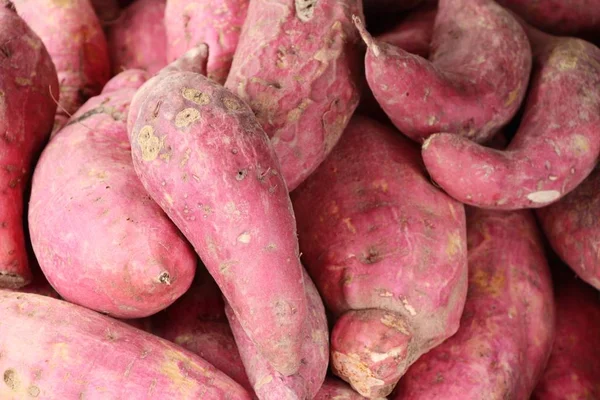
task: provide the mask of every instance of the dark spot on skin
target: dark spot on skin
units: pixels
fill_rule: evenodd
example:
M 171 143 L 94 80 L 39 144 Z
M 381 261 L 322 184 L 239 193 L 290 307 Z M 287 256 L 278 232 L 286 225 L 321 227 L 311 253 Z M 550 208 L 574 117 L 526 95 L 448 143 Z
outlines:
M 3 376 L 5 384 L 12 390 L 17 390 L 19 383 L 18 378 L 16 372 L 12 369 L 6 369 Z
M 406 97 L 409 97 L 410 95 L 410 93 L 408 92 L 406 92 Z
M 8 225 L 6 221 L 3 221 L 0 225 L 1 228 L 6 228 Z
M 109 189 L 110 187 L 111 186 L 106 186 L 106 189 Z
M 367 264 L 374 264 L 379 261 L 381 260 L 382 256 L 379 250 L 375 247 L 369 247 L 366 252 L 367 253 L 362 254 L 360 258 L 362 263 Z
M 74 124 L 79 123 L 93 116 L 93 115 L 105 113 L 106 111 L 104 107 L 97 107 L 84 113 L 80 116 L 68 122 L 65 126 L 68 126 Z
M 155 108 L 153 112 L 153 117 L 156 118 L 158 117 L 159 111 L 161 106 L 163 102 L 161 99 L 160 101 L 158 101 Z
M 282 87 L 282 85 L 280 83 L 276 82 L 272 83 L 270 83 L 269 86 L 276 89 L 281 89 Z
M 238 150 L 235 148 L 234 147 L 231 151 L 231 153 L 235 155 L 236 154 L 238 153 Z
M 4 58 L 10 58 L 12 54 L 12 52 L 9 46 L 5 43 L 6 44 L 0 45 L 0 55 L 1 53 Z
M 244 179 L 246 177 L 247 173 L 247 169 L 241 169 L 243 170 L 239 170 L 236 175 L 236 180 L 240 181 Z

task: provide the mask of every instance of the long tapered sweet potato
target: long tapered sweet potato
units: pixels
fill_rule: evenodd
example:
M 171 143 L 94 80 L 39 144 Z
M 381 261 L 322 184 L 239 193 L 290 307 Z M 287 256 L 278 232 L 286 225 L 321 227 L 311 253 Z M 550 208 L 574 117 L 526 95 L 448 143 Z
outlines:
M 338 140 L 358 104 L 360 89 L 359 38 L 350 18 L 353 14 L 362 15 L 361 0 L 251 0 L 246 20 L 241 33 L 240 39 L 225 86 L 249 104 L 270 139 L 281 164 L 283 174 L 290 191 L 294 189 L 324 160 Z
M 529 210 L 502 212 L 469 208 L 467 212 L 469 287 L 467 299 L 458 332 L 440 345 L 421 357 L 408 371 L 398 385 L 394 400 L 529 399 L 548 361 L 554 338 L 554 301 L 551 277 L 540 236 L 533 216 Z
M 162 208 L 192 244 L 219 286 L 245 331 L 263 356 L 268 359 L 276 370 L 285 375 L 295 374 L 300 366 L 304 323 L 307 316 L 307 300 L 304 288 L 293 209 L 279 163 L 268 138 L 248 106 L 227 89 L 200 74 L 168 68 L 149 81 L 136 94 L 129 115 L 131 126 L 129 133 L 135 169 L 148 193 Z
M 388 395 L 409 366 L 422 355 L 456 332 L 466 297 L 467 283 L 466 225 L 463 206 L 432 185 L 427 178 L 420 160 L 417 147 L 392 129 L 366 118 L 357 116 L 352 119 L 341 140 L 326 161 L 292 195 L 297 218 L 302 259 L 315 282 L 328 308 L 338 317 L 331 336 L 331 361 L 334 372 L 366 397 L 377 398 Z
M 526 92 L 531 66 L 531 49 L 525 33 L 518 21 L 507 11 L 491 0 L 440 0 L 434 27 L 429 61 L 398 48 L 372 38 L 356 18 L 356 24 L 369 48 L 365 60 L 367 82 L 378 102 L 397 128 L 413 140 L 421 142 L 433 133 L 450 132 L 480 143 L 487 141 L 515 115 Z
M 600 49 L 589 43 L 579 39 L 553 37 L 529 27 L 528 31 L 534 50 L 534 70 L 523 116 L 518 131 L 504 152 L 487 148 L 450 133 L 432 135 L 423 145 L 422 153 L 426 167 L 433 180 L 452 196 L 464 203 L 484 208 L 503 209 L 539 208 L 555 202 L 579 185 L 593 169 L 600 154 L 600 90 Z
M 230 399 L 250 399 L 250 395 L 229 377 L 201 358 L 169 342 L 82 307 L 45 296 L 4 291 L 0 291 L 0 313 L 2 317 L 0 371 L 4 377 L 0 387 L 0 398 L 5 399 L 23 399 L 36 398 L 52 400 L 75 399 L 151 399 L 158 398 L 166 400 L 197 399 L 215 400 Z
M 58 96 L 58 84 L 56 71 L 47 50 L 40 39 L 17 14 L 11 2 L 7 0 L 0 0 L 0 136 L 2 140 L 0 146 L 0 226 L 0 287 L 18 288 L 27 284 L 31 279 L 31 272 L 28 266 L 28 257 L 25 242 L 23 221 L 24 203 L 23 195 L 29 182 L 35 160 L 51 131 L 57 104 L 52 100 Z

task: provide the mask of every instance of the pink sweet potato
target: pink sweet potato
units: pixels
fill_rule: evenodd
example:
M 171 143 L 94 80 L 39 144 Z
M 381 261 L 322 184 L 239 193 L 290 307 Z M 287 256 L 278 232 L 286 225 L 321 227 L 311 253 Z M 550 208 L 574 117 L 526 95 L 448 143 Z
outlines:
M 600 291 L 600 252 L 598 247 L 600 243 L 600 165 L 574 190 L 559 201 L 549 206 L 537 210 L 537 215 L 545 234 L 556 253 L 576 272 L 579 277 Z
M 529 210 L 503 212 L 475 209 L 467 209 L 469 284 L 468 296 L 458 332 L 440 345 L 421 357 L 408 371 L 399 384 L 394 398 L 398 400 L 419 400 L 442 399 L 450 400 L 477 399 L 528 399 L 542 373 L 550 355 L 554 338 L 554 300 L 550 272 L 539 233 L 533 216 Z
M 361 0 L 251 0 L 247 17 L 225 86 L 249 104 L 270 139 L 281 164 L 284 177 L 290 192 L 294 189 L 324 160 L 338 140 L 358 104 L 360 88 L 359 38 L 350 18 L 353 14 L 362 15 Z
M 167 65 L 167 42 L 164 18 L 166 0 L 138 0 L 122 11 L 119 17 L 108 29 L 107 36 L 113 74 L 116 74 L 126 69 L 137 68 L 146 70 L 153 75 Z
M 65 399 L 152 399 L 171 400 L 192 399 L 213 400 L 232 399 L 250 399 L 250 395 L 229 377 L 201 358 L 169 342 L 79 306 L 55 299 L 38 295 L 0 291 L 0 313 L 2 317 L 2 328 L 0 332 L 0 347 L 2 351 L 0 366 L 4 382 L 0 386 L 0 399 L 23 399 L 36 398 L 52 400 Z
M 19 14 L 27 23 L 41 38 L 48 51 L 57 70 L 60 89 L 59 107 L 56 116 L 54 132 L 58 131 L 87 99 L 100 93 L 104 84 L 110 79 L 110 67 L 106 40 L 101 26 L 89 0 L 13 0 Z
M 10 1 L 0 0 L 0 136 L 2 140 L 0 146 L 0 168 L 2 172 L 0 179 L 0 287 L 18 288 L 27 284 L 31 279 L 31 272 L 28 266 L 28 257 L 24 232 L 23 214 L 25 201 L 23 197 L 29 183 L 34 163 L 51 130 L 56 108 L 53 98 L 58 96 L 58 84 L 56 71 L 49 55 L 41 40 L 16 13 Z
M 302 362 L 297 373 L 290 376 L 285 376 L 277 372 L 259 352 L 242 327 L 231 307 L 226 304 L 225 310 L 246 371 L 255 393 L 260 400 L 294 400 L 313 399 L 323 384 L 327 370 L 329 357 L 329 332 L 323 303 L 317 289 L 309 276 L 305 273 L 304 278 L 305 288 L 308 300 L 308 316 L 305 322 L 303 331 L 304 339 L 301 351 Z
M 563 279 L 556 291 L 556 337 L 554 345 L 547 367 L 532 396 L 531 400 L 563 400 L 567 399 L 592 400 L 600 398 L 600 299 L 597 291 L 593 288 L 578 280 L 571 278 Z
M 429 61 L 394 46 L 372 39 L 357 18 L 356 24 L 369 48 L 365 60 L 367 81 L 376 99 L 398 129 L 413 140 L 421 142 L 433 133 L 450 132 L 481 143 L 489 139 L 515 115 L 526 92 L 531 66 L 531 49 L 525 33 L 518 21 L 506 10 L 499 6 L 492 0 L 440 0 L 434 27 Z
M 362 400 L 367 398 L 362 396 L 353 390 L 345 383 L 339 380 L 334 378 L 326 377 L 325 381 L 317 394 L 313 400 Z
M 433 134 L 424 144 L 422 152 L 426 167 L 433 180 L 452 196 L 461 202 L 483 208 L 512 210 L 526 208 L 539 208 L 555 202 L 579 185 L 593 169 L 600 154 L 600 90 L 600 49 L 589 43 L 579 39 L 553 37 L 532 29 L 528 29 L 534 52 L 534 70 L 523 116 L 518 131 L 505 151 L 489 149 L 450 133 Z
M 244 330 L 277 371 L 285 375 L 295 374 L 300 366 L 304 324 L 307 315 L 307 300 L 304 288 L 293 209 L 277 158 L 266 135 L 249 107 L 232 93 L 215 82 L 197 73 L 169 67 L 141 87 L 133 101 L 129 116 L 131 127 L 129 135 L 135 169 L 149 195 L 157 202 L 193 245 L 234 311 Z
M 426 177 L 416 146 L 393 130 L 367 118 L 357 116 L 352 119 L 341 140 L 326 161 L 292 195 L 297 218 L 302 259 L 330 310 L 338 317 L 331 336 L 331 360 L 334 373 L 346 380 L 363 396 L 376 398 L 388 395 L 409 366 L 422 355 L 456 332 L 465 301 L 467 288 L 466 231 L 464 207 L 433 186 Z
M 33 247 L 45 275 L 56 290 L 68 301 L 121 318 L 138 318 L 153 314 L 167 307 L 188 289 L 194 276 L 197 258 L 190 246 L 157 204 L 149 197 L 134 171 L 126 128 L 126 121 L 129 105 L 136 91 L 136 87 L 126 87 L 134 77 L 134 83 L 141 84 L 139 73 L 127 71 L 115 78 L 116 84 L 107 84 L 108 91 L 91 99 L 83 105 L 64 128 L 60 130 L 43 152 L 34 174 L 29 212 L 29 225 Z
M 222 84 L 227 79 L 242 27 L 247 14 L 249 0 L 167 0 L 165 19 L 166 33 L 168 42 L 167 47 L 167 59 L 171 61 L 175 60 L 189 49 L 205 42 L 210 47 L 210 54 L 208 64 L 208 77 Z

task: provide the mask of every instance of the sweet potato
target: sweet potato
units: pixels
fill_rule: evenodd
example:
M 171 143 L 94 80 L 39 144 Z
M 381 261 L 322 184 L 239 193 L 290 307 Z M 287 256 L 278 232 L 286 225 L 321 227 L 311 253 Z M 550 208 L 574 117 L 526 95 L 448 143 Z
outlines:
M 388 395 L 409 366 L 422 355 L 456 332 L 467 292 L 466 228 L 464 207 L 433 186 L 426 177 L 415 145 L 392 129 L 364 117 L 357 116 L 352 119 L 341 140 L 326 161 L 292 195 L 297 218 L 302 259 L 330 310 L 338 317 L 331 336 L 331 360 L 334 373 L 346 380 L 363 396 L 374 398 Z
M 600 291 L 600 253 L 598 247 L 600 239 L 600 165 L 574 190 L 559 201 L 547 207 L 537 209 L 537 215 L 545 234 L 556 253 L 576 272 L 579 277 Z
M 57 134 L 43 152 L 34 174 L 29 212 L 29 225 L 33 247 L 42 269 L 53 287 L 68 301 L 120 318 L 138 318 L 153 314 L 167 307 L 188 289 L 194 276 L 197 258 L 193 251 L 181 234 L 156 203 L 149 197 L 134 171 L 126 128 L 127 111 L 137 88 L 123 87 L 131 82 L 128 77 L 135 77 L 134 83 L 141 84 L 138 73 L 129 71 L 115 78 L 116 84 L 107 84 L 109 91 L 87 101 L 63 129 Z
M 469 287 L 467 299 L 458 332 L 440 345 L 421 357 L 408 371 L 399 384 L 394 398 L 399 400 L 462 399 L 529 399 L 542 373 L 550 355 L 554 338 L 554 302 L 551 276 L 541 240 L 533 215 L 527 210 L 501 212 L 468 208 L 467 213 Z
M 308 316 L 305 322 L 303 331 L 304 339 L 301 351 L 302 362 L 297 373 L 290 376 L 285 376 L 275 370 L 266 359 L 262 357 L 254 344 L 245 332 L 235 314 L 226 302 L 225 311 L 249 379 L 257 396 L 261 400 L 294 400 L 313 399 L 323 384 L 327 370 L 329 357 L 329 333 L 323 303 L 315 285 L 305 271 L 304 276 L 305 289 L 308 299 Z
M 193 245 L 230 304 L 244 329 L 264 357 L 268 359 L 276 370 L 286 376 L 296 373 L 300 365 L 304 322 L 307 317 L 307 300 L 304 288 L 294 214 L 286 185 L 281 173 L 279 163 L 266 135 L 249 107 L 232 93 L 215 82 L 197 73 L 169 68 L 149 81 L 136 93 L 129 115 L 131 126 L 129 137 L 135 169 L 148 193 L 164 210 Z
M 597 291 L 593 288 L 580 281 L 573 278 L 562 279 L 556 290 L 556 337 L 554 345 L 547 367 L 532 396 L 531 400 L 557 400 L 572 399 L 591 400 L 600 398 L 600 299 Z
M 0 134 L 3 140 L 0 145 L 0 167 L 3 172 L 0 178 L 1 197 L 0 202 L 1 229 L 0 234 L 0 287 L 18 288 L 27 284 L 31 279 L 24 233 L 23 215 L 25 202 L 23 197 L 29 183 L 35 160 L 51 131 L 56 107 L 53 97 L 58 97 L 58 83 L 56 71 L 49 55 L 41 40 L 16 13 L 10 1 L 0 0 Z
M 117 74 L 123 70 L 131 68 L 137 68 L 146 70 L 153 75 L 167 65 L 167 40 L 164 19 L 166 0 L 137 0 L 124 10 L 116 21 L 110 25 L 107 32 L 108 46 L 113 74 Z
M 249 0 L 168 0 L 165 15 L 166 34 L 168 42 L 167 47 L 167 59 L 171 61 L 176 59 L 189 49 L 205 42 L 210 47 L 210 54 L 208 64 L 208 77 L 222 84 L 227 78 L 238 42 L 240 34 L 248 9 Z
M 57 71 L 60 88 L 59 106 L 55 121 L 54 132 L 58 131 L 87 99 L 100 93 L 104 84 L 110 79 L 110 66 L 105 35 L 89 0 L 13 0 L 18 13 L 41 39 L 48 50 Z
M 284 0 L 251 0 L 247 17 L 225 86 L 249 104 L 269 137 L 281 164 L 284 177 L 290 192 L 294 189 L 324 160 L 338 140 L 358 104 L 360 89 L 359 37 L 352 25 L 351 18 L 353 14 L 362 15 L 360 0 L 312 0 L 304 1 Z
M 5 399 L 39 398 L 44 399 L 153 399 L 250 399 L 249 394 L 229 377 L 201 358 L 169 342 L 79 306 L 55 299 L 38 295 L 0 291 L 0 313 L 2 317 L 2 328 L 0 332 L 0 346 L 2 353 L 0 360 L 0 370 L 3 374 L 4 383 L 0 385 L 0 398 Z
M 360 20 L 356 18 L 356 24 L 369 48 L 365 58 L 366 75 L 367 81 L 376 99 L 398 129 L 413 140 L 423 142 L 429 135 L 440 132 L 450 132 L 480 143 L 487 141 L 515 115 L 526 92 L 531 66 L 531 50 L 525 32 L 517 20 L 507 11 L 491 0 L 440 0 L 434 26 L 429 61 L 391 45 L 376 40 L 365 30 Z
M 111 24 L 115 22 L 121 13 L 121 9 L 118 0 L 91 0 L 92 7 L 102 25 L 106 26 Z
M 539 208 L 555 202 L 579 185 L 592 170 L 600 154 L 600 90 L 600 49 L 580 39 L 552 37 L 530 28 L 528 32 L 534 49 L 534 70 L 523 116 L 518 130 L 505 151 L 489 149 L 450 133 L 442 133 L 431 136 L 423 145 L 422 151 L 425 164 L 433 180 L 452 196 L 464 203 L 483 208 L 511 210 L 526 208 Z
M 334 378 L 326 377 L 325 381 L 317 394 L 313 400 L 361 400 L 365 399 L 365 398 L 353 390 L 345 383 L 339 380 Z

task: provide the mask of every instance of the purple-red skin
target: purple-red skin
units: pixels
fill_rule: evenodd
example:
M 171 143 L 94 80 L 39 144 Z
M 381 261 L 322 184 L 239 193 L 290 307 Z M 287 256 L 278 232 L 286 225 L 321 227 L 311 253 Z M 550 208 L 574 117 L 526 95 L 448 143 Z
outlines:
M 157 204 L 149 197 L 137 176 L 133 167 L 126 127 L 129 105 L 136 91 L 132 86 L 95 96 L 84 104 L 64 128 L 59 131 L 44 150 L 34 173 L 29 210 L 29 225 L 32 245 L 41 267 L 50 283 L 66 300 L 118 318 L 139 318 L 151 315 L 169 306 L 188 289 L 195 273 L 197 258 L 189 244 Z M 135 72 L 124 72 L 125 77 L 115 76 L 117 85 L 109 85 L 109 89 L 133 83 L 127 77 L 139 78 Z M 144 83 L 136 78 L 136 84 Z
M 29 283 L 32 278 L 24 234 L 24 195 L 34 168 L 33 164 L 38 156 L 51 131 L 57 106 L 53 99 L 58 97 L 58 83 L 56 71 L 49 54 L 40 39 L 17 14 L 11 2 L 7 0 L 0 0 L 0 135 L 2 139 L 0 147 L 0 226 L 0 287 L 17 289 Z
M 375 98 L 397 128 L 410 138 L 420 143 L 432 134 L 440 132 L 450 132 L 480 143 L 487 141 L 499 130 L 510 121 L 518 109 L 526 92 L 531 66 L 531 49 L 524 30 L 511 13 L 499 6 L 492 0 L 440 0 L 433 31 L 429 61 L 371 37 L 358 18 L 355 22 L 369 48 L 365 58 L 366 78 Z
M 169 62 L 173 61 L 178 58 L 188 50 L 202 43 L 206 43 L 209 47 L 210 51 L 207 76 L 221 84 L 227 79 L 235 51 L 237 47 L 242 27 L 247 15 L 249 0 L 167 0 L 165 16 L 165 21 L 167 40 L 167 58 Z
M 565 261 L 578 276 L 589 284 L 600 290 L 600 253 L 597 248 L 600 241 L 600 167 L 597 166 L 593 172 L 576 188 L 570 193 L 554 204 L 536 210 L 538 218 L 545 234 L 553 248 L 563 261 Z
M 600 398 L 600 298 L 597 290 L 574 277 L 561 281 L 556 291 L 556 338 L 548 364 L 543 375 L 533 393 L 532 400 L 562 400 L 566 399 L 593 400 Z
M 151 76 L 147 71 L 140 69 L 130 69 L 120 73 L 112 78 L 104 87 L 101 94 L 104 94 L 128 88 L 136 90 L 140 88 Z
M 249 104 L 270 139 L 281 164 L 283 174 L 289 190 L 294 190 L 327 156 L 337 142 L 358 104 L 360 92 L 361 72 L 360 58 L 362 54 L 359 36 L 352 23 L 352 15 L 362 15 L 361 0 L 251 0 L 248 14 L 225 86 Z
M 85 308 L 45 296 L 4 291 L 0 291 L 0 310 L 3 320 L 0 335 L 0 347 L 2 351 L 0 366 L 4 381 L 0 386 L 0 398 L 5 399 L 147 399 L 158 398 L 168 400 L 190 399 L 217 400 L 250 400 L 250 395 L 232 379 L 198 356 L 167 341 Z
M 467 278 L 466 224 L 463 206 L 432 185 L 426 175 L 416 146 L 393 129 L 364 117 L 354 116 L 331 156 L 292 195 L 297 218 L 302 259 L 330 311 L 338 318 L 331 336 L 331 360 L 334 373 L 350 383 L 363 396 L 373 398 L 387 396 L 408 367 L 420 356 L 456 332 L 466 297 Z
M 338 379 L 330 377 L 326 377 L 325 381 L 317 394 L 313 400 L 365 400 L 366 398 L 360 395 L 344 382 Z
M 553 37 L 529 28 L 529 33 L 534 51 L 534 68 L 523 117 L 519 129 L 505 151 L 489 149 L 450 133 L 442 133 L 431 136 L 423 145 L 422 152 L 426 167 L 433 180 L 449 194 L 463 203 L 482 208 L 509 210 L 528 208 L 539 208 L 555 202 L 578 186 L 592 171 L 600 154 L 600 90 L 600 49 L 582 39 Z
M 421 357 L 408 371 L 398 385 L 393 398 L 399 400 L 417 400 L 444 399 L 451 400 L 474 399 L 528 399 L 541 375 L 549 358 L 554 338 L 554 300 L 551 276 L 540 235 L 531 211 L 527 210 L 504 212 L 468 208 L 467 213 L 469 284 L 468 295 L 458 332 L 440 345 Z
M 295 374 L 300 366 L 304 322 L 307 317 L 307 300 L 304 288 L 294 214 L 286 185 L 275 153 L 266 135 L 249 107 L 234 94 L 215 82 L 197 73 L 174 70 L 160 74 L 146 83 L 135 96 L 129 116 L 132 128 L 129 133 L 135 169 L 148 193 L 162 208 L 192 244 L 235 312 L 238 319 L 263 356 L 271 362 L 276 370 L 287 376 Z
M 137 0 L 124 10 L 116 21 L 108 27 L 107 36 L 108 46 L 113 74 L 117 74 L 127 69 L 133 68 L 146 70 L 151 74 L 155 74 L 167 65 L 167 40 L 164 20 L 166 0 Z
M 118 18 L 121 12 L 121 8 L 119 4 L 118 0 L 91 0 L 91 4 L 98 18 L 102 25 L 108 26 L 115 22 Z
M 285 376 L 275 370 L 265 358 L 261 355 L 240 324 L 235 314 L 226 302 L 225 311 L 244 366 L 255 393 L 260 400 L 294 400 L 313 399 L 323 384 L 327 372 L 329 357 L 329 332 L 323 302 L 314 284 L 308 275 L 304 272 L 304 280 L 306 293 L 308 300 L 308 315 L 305 321 L 303 334 L 304 338 L 302 350 L 302 363 L 297 373 L 290 376 Z

